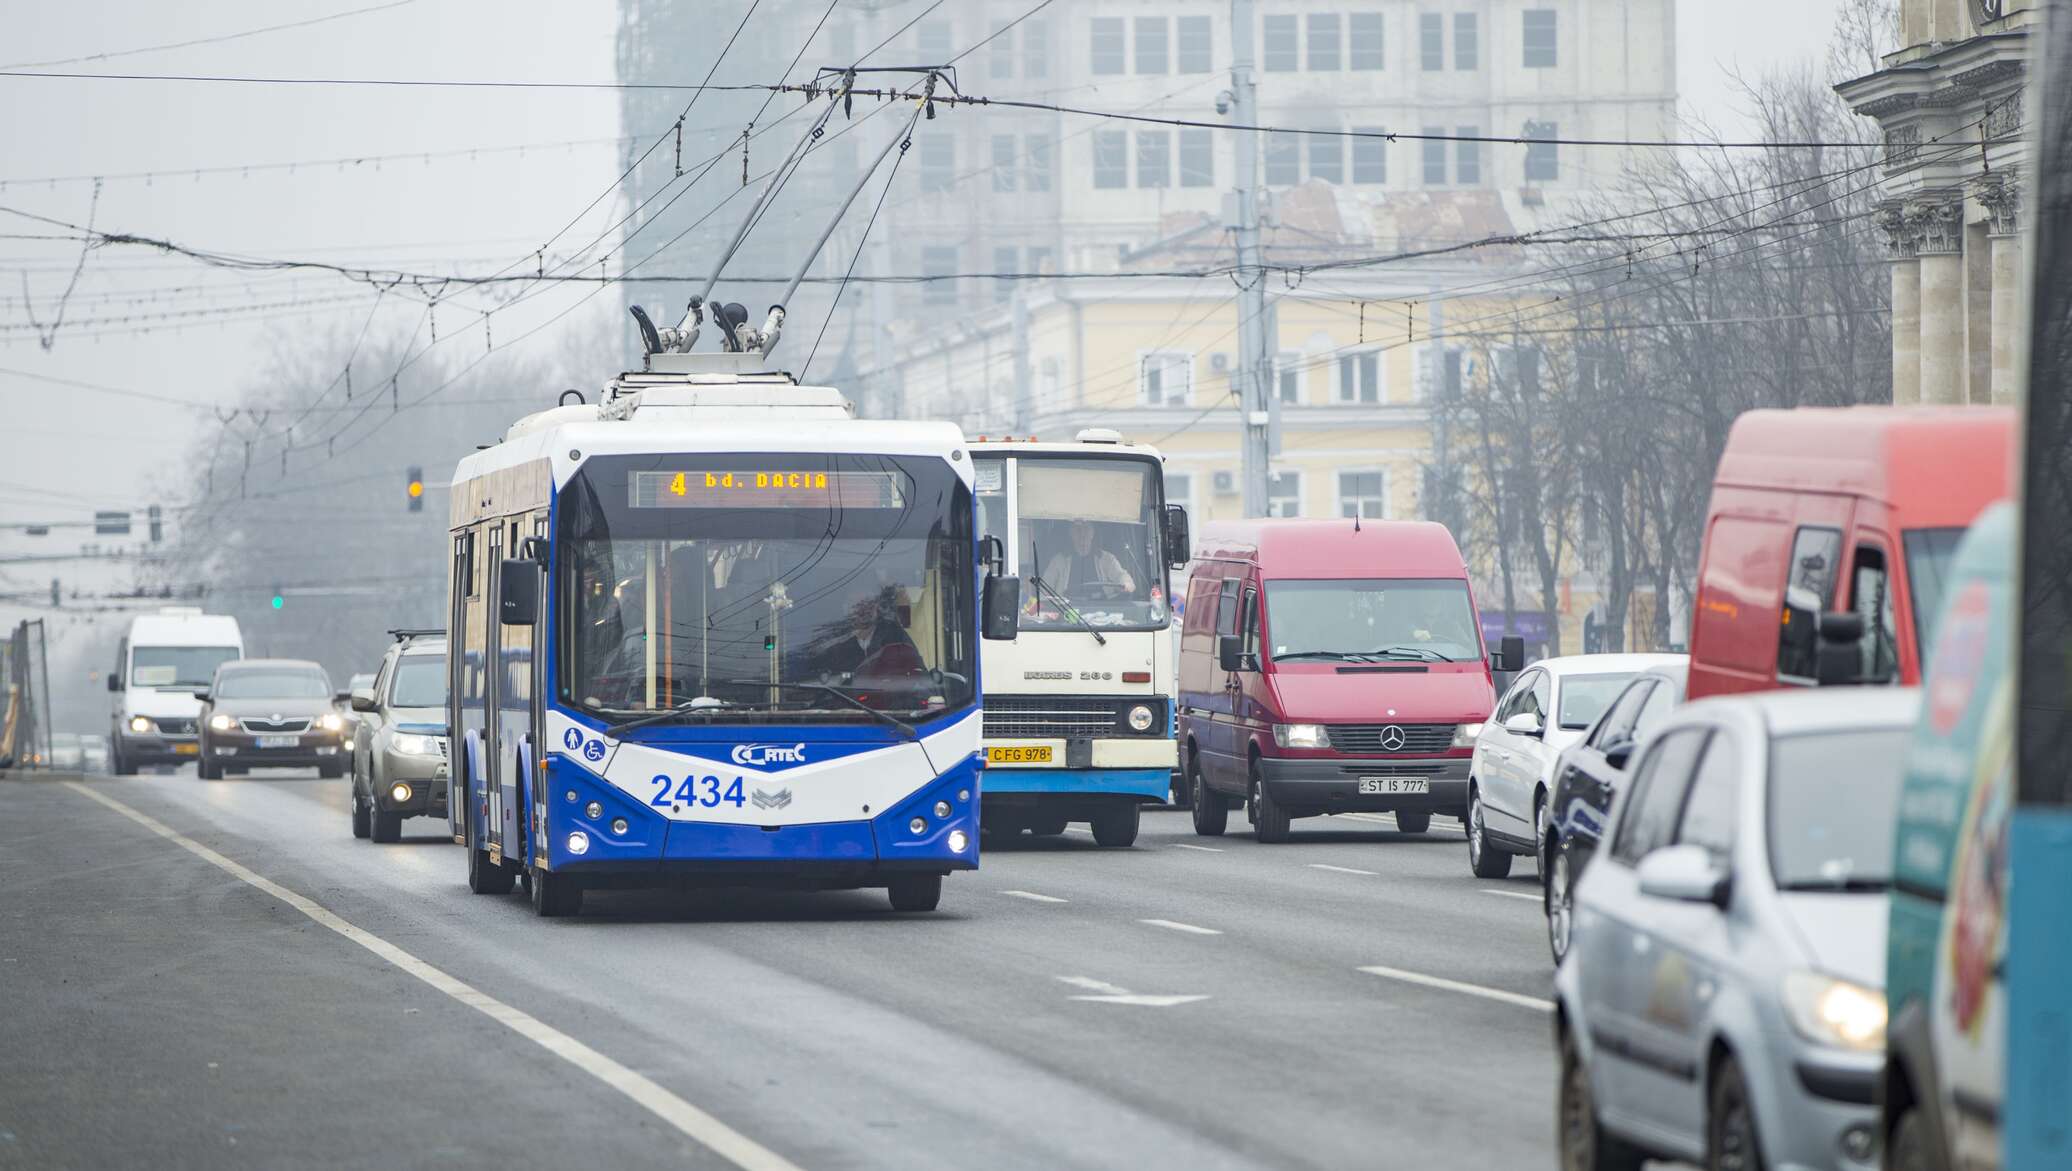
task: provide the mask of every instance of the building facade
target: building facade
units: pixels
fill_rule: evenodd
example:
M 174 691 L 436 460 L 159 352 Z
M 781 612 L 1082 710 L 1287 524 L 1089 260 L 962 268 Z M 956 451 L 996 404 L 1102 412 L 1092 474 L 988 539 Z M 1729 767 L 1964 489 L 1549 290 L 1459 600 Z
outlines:
M 1885 143 L 1879 222 L 1890 250 L 1893 327 L 1893 401 L 1901 403 L 2011 403 L 2018 397 L 2017 358 L 2024 298 L 2020 195 L 2029 163 L 2022 129 L 2030 35 L 2042 18 L 2038 0 L 1900 0 L 1900 46 L 1878 71 L 1836 87 L 1855 112 L 1876 122 Z

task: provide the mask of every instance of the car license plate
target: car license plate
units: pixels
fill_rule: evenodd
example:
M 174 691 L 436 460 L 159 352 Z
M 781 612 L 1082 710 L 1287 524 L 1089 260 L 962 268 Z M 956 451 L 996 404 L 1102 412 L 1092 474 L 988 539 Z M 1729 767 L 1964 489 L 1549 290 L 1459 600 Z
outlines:
M 198 754 L 198 743 L 175 743 L 172 748 L 175 755 L 185 756 Z
M 299 747 L 300 737 L 295 735 L 261 735 L 256 738 L 256 747 L 262 749 L 292 748 Z
M 987 748 L 987 759 L 989 763 L 1037 764 L 1050 764 L 1053 760 L 1053 747 L 1048 745 L 1039 746 L 996 746 Z
M 1421 778 L 1385 776 L 1381 777 L 1361 777 L 1358 781 L 1358 793 L 1363 794 L 1396 795 L 1429 794 L 1429 780 Z

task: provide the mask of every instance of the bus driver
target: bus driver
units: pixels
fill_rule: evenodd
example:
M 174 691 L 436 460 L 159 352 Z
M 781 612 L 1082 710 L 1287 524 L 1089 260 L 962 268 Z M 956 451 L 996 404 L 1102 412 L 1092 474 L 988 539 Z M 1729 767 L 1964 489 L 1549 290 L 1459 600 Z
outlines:
M 1085 519 L 1074 519 L 1070 525 L 1070 550 L 1052 555 L 1043 565 L 1043 582 L 1076 602 L 1133 595 L 1136 591 L 1133 579 L 1116 556 L 1107 550 L 1095 548 L 1093 525 Z

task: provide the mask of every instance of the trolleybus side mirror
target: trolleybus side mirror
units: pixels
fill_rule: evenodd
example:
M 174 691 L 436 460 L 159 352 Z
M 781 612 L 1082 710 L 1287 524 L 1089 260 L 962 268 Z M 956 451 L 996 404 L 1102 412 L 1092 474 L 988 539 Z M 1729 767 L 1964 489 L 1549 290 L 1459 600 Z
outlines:
M 998 535 L 989 534 L 981 538 L 980 549 L 981 563 L 988 575 L 997 577 L 1005 572 L 1005 555 L 1004 544 Z
M 525 626 L 534 624 L 538 620 L 541 580 L 538 563 L 528 559 L 505 559 L 502 564 L 499 603 L 499 614 L 501 623 L 508 626 Z
M 1508 635 L 1500 639 L 1498 649 L 1492 657 L 1491 667 L 1494 671 L 1514 673 L 1523 669 L 1524 663 L 1524 641 L 1522 636 Z
M 521 557 L 538 565 L 545 566 L 548 560 L 548 543 L 545 537 L 531 536 L 523 539 L 520 544 Z
M 1165 555 L 1170 568 L 1184 568 L 1190 559 L 1191 549 L 1190 519 L 1184 506 L 1168 504 L 1166 510 Z
M 1021 582 L 1018 577 L 994 574 L 985 577 L 982 598 L 982 639 L 998 641 L 1012 641 L 1017 635 L 1020 605 Z

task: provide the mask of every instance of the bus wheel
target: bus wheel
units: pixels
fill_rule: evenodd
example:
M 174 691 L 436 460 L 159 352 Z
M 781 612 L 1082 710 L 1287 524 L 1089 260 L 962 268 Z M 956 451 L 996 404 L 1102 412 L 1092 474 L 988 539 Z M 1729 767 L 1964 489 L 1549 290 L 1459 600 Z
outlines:
M 527 884 L 536 916 L 544 918 L 573 916 L 580 912 L 584 891 L 575 878 L 546 871 L 534 865 L 527 875 Z
M 1044 815 L 1039 818 L 1032 820 L 1029 827 L 1032 834 L 1039 836 L 1054 836 L 1064 834 L 1069 820 L 1064 815 Z
M 1099 810 L 1091 820 L 1092 833 L 1097 844 L 1104 847 L 1119 848 L 1132 846 L 1138 835 L 1141 812 L 1140 806 L 1133 800 Z
M 898 874 L 889 879 L 887 889 L 888 897 L 893 910 L 900 912 L 927 912 L 936 910 L 940 900 L 943 876 L 937 873 L 923 874 Z
M 514 876 L 510 870 L 492 861 L 487 851 L 471 844 L 468 848 L 468 887 L 474 894 L 495 895 L 508 894 L 514 886 Z

